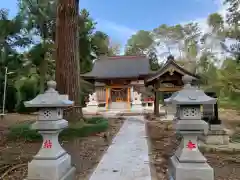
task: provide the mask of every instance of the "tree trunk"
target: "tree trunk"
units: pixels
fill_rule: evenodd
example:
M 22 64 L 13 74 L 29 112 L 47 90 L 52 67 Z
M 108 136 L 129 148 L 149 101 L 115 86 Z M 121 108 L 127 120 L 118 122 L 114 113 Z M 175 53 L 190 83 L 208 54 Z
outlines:
M 78 111 L 80 120 L 81 119 L 83 119 L 82 102 L 82 89 L 80 77 L 81 69 L 80 57 L 79 42 L 79 16 L 80 18 L 79 13 L 79 0 L 75 0 L 76 9 L 77 15 L 76 20 L 77 25 L 76 40 L 76 51 L 78 66 L 77 65 L 79 76 L 79 81 L 78 79 L 79 83 L 79 106 Z
M 69 120 L 74 120 L 79 119 L 81 115 L 80 92 L 80 72 L 78 54 L 78 45 L 77 41 L 78 41 L 77 37 L 78 29 L 78 4 L 76 4 L 76 0 L 59 0 L 57 9 L 56 36 L 56 72 L 57 90 L 62 94 L 69 94 L 69 99 L 75 101 L 75 106 L 67 111 L 66 115 Z
M 159 80 L 158 79 L 154 86 L 155 92 L 154 108 L 154 114 L 156 117 L 160 117 L 159 106 L 159 94 L 160 92 L 158 90 L 160 86 Z

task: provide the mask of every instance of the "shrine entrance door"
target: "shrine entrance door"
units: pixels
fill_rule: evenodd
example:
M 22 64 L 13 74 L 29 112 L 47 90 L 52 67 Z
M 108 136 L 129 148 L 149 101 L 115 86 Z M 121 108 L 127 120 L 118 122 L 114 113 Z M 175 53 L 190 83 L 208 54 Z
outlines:
M 109 107 L 109 109 L 128 109 L 129 107 L 129 94 L 128 89 L 130 88 L 126 87 L 111 87 L 110 90 Z
M 111 88 L 110 91 L 111 102 L 127 102 L 127 88 L 125 87 L 121 88 Z

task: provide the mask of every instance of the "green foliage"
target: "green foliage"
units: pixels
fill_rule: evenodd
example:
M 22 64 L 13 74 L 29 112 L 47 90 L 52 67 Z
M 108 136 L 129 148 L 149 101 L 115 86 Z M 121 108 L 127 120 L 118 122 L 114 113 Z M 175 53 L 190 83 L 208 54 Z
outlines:
M 105 119 L 102 117 L 93 117 L 88 119 L 87 118 L 86 123 L 91 124 L 95 124 L 99 123 Z
M 37 81 L 34 79 L 27 79 L 25 80 L 24 80 L 23 84 L 21 84 L 18 88 L 19 94 L 20 94 L 19 98 L 19 102 L 16 109 L 18 113 L 29 113 L 34 112 L 37 110 L 34 108 L 26 108 L 24 105 L 24 101 L 28 101 L 33 99 L 38 94 L 39 90 L 37 85 Z
M 214 14 L 210 14 L 208 18 L 208 25 L 213 29 L 211 30 L 215 32 L 218 31 L 220 28 L 221 30 L 224 26 L 224 22 L 223 18 L 220 14 L 216 13 L 212 13 Z
M 130 37 L 125 48 L 125 55 L 146 55 L 149 59 L 150 69 L 154 71 L 158 70 L 160 67 L 158 60 L 157 52 L 154 46 L 155 44 L 152 33 L 149 31 L 140 30 L 135 34 Z
M 153 43 L 153 38 L 150 32 L 148 31 L 140 30 L 135 34 L 131 36 L 127 43 L 126 49 L 125 50 L 125 54 L 128 55 L 142 55 L 146 53 L 146 52 L 150 47 Z
M 149 59 L 151 70 L 157 70 L 162 66 L 159 63 L 161 57 L 172 52 L 173 49 L 179 51 L 180 59 L 188 70 L 199 73 L 203 80 L 202 88 L 214 90 L 219 96 L 221 106 L 231 105 L 237 108 L 239 103 L 240 81 L 240 62 L 240 51 L 239 0 L 225 0 L 229 5 L 227 12 L 227 21 L 218 13 L 211 14 L 208 18 L 208 25 L 211 32 L 205 33 L 201 32 L 198 24 L 193 22 L 183 25 L 170 25 L 162 24 L 151 31 L 141 30 L 130 37 L 125 48 L 125 55 L 146 55 Z M 8 87 L 7 102 L 6 106 L 9 111 L 13 111 L 14 104 L 16 99 L 14 87 L 17 89 L 17 103 L 16 107 L 18 112 L 30 112 L 33 111 L 24 107 L 23 102 L 34 98 L 39 91 L 43 92 L 46 80 L 54 79 L 55 69 L 54 53 L 55 49 L 54 45 L 56 26 L 56 6 L 57 1 L 37 0 L 23 0 L 19 2 L 19 11 L 16 16 L 11 19 L 8 16 L 8 11 L 0 8 L 0 50 L 0 94 L 3 94 L 3 88 L 5 66 L 9 71 L 15 73 L 8 76 Z M 94 60 L 101 55 L 107 55 L 111 56 L 118 55 L 120 47 L 117 43 L 110 42 L 110 38 L 107 34 L 96 29 L 97 22 L 92 18 L 86 9 L 82 9 L 79 14 L 79 60 L 81 73 L 89 72 L 92 68 Z M 219 62 L 219 58 L 213 53 L 216 46 L 233 56 L 224 60 L 222 67 Z M 81 79 L 81 101 L 84 102 L 84 97 L 88 92 L 92 90 L 91 86 Z M 16 51 L 16 47 L 26 47 L 31 47 L 22 53 Z M 230 46 L 225 41 L 226 37 L 234 41 Z M 39 44 L 32 41 L 37 36 L 41 41 Z M 161 49 L 162 54 L 158 54 L 158 49 Z M 227 27 L 224 25 L 228 23 Z
M 225 98 L 220 98 L 219 103 L 220 107 L 226 109 L 232 109 L 239 110 L 240 108 L 240 99 L 238 95 L 238 98 L 234 99 L 230 98 L 231 99 Z
M 96 31 L 96 25 L 97 23 L 91 18 L 89 13 L 86 9 L 82 9 L 80 12 L 79 29 L 79 47 L 80 63 L 81 73 L 85 73 L 90 71 L 92 68 L 93 62 L 98 56 L 106 54 L 109 55 L 116 55 L 118 52 L 119 47 L 112 44 L 111 43 L 107 34 L 101 31 Z
M 63 130 L 60 134 L 60 139 L 67 139 L 72 138 L 89 136 L 98 133 L 106 131 L 108 128 L 108 120 L 103 118 L 90 118 L 92 119 L 87 119 L 87 124 L 78 123 L 72 124 L 67 128 Z M 26 141 L 37 141 L 42 140 L 42 138 L 40 134 L 35 130 L 31 129 L 32 122 L 27 122 L 19 124 L 13 126 L 9 128 L 8 138 L 11 140 L 16 140 L 23 139 Z
M 39 66 L 41 63 L 43 59 L 44 61 L 44 57 L 47 51 L 47 49 L 42 47 L 44 46 L 40 43 L 39 43 L 37 44 L 31 48 L 28 54 L 29 58 L 33 61 L 32 62 L 35 66 Z
M 34 30 L 35 34 L 45 39 L 50 38 L 48 39 L 54 40 L 55 38 L 56 17 L 56 11 L 57 1 L 53 0 L 54 1 L 42 0 L 41 1 L 35 0 L 22 0 L 20 1 L 19 2 L 19 13 L 25 20 L 25 27 L 26 27 L 28 31 L 30 31 Z
M 8 85 L 7 87 L 6 102 L 6 107 L 5 107 L 8 112 L 10 113 L 15 111 L 15 106 L 17 102 L 17 91 L 15 87 Z
M 150 51 L 148 55 L 150 67 L 152 71 L 156 71 L 160 69 L 161 65 L 159 64 L 157 54 L 155 52 L 151 51 L 151 53 Z
M 40 134 L 37 133 L 37 131 L 30 128 L 32 123 L 30 122 L 25 122 L 27 123 L 18 124 L 11 127 L 10 126 L 8 137 L 10 140 L 14 140 L 23 139 L 27 141 L 41 140 L 42 139 Z
M 61 139 L 65 139 L 77 137 L 84 137 L 96 134 L 102 132 L 106 131 L 108 128 L 108 121 L 106 119 L 102 119 L 101 121 L 96 122 L 93 124 L 87 124 L 79 128 L 75 127 L 70 127 L 61 132 L 60 137 Z
M 109 39 L 108 35 L 100 31 L 96 31 L 93 36 L 92 39 L 93 47 L 97 56 L 104 55 L 102 54 L 107 54 L 108 52 L 109 43 Z
M 225 4 L 226 3 L 229 5 L 228 10 L 227 17 L 227 21 L 230 25 L 231 24 L 239 25 L 240 14 L 239 10 L 240 4 L 239 0 L 225 0 Z

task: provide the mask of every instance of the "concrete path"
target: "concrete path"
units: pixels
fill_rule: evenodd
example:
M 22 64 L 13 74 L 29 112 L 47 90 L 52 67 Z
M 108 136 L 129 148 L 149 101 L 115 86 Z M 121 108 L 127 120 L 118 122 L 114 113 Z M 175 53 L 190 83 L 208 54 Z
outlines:
M 151 180 L 151 176 L 150 172 L 148 152 L 148 148 L 146 136 L 144 120 L 143 116 L 136 116 L 132 117 L 127 117 L 127 118 L 122 127 L 113 141 L 113 143 L 109 148 L 105 154 L 92 175 L 89 180 Z

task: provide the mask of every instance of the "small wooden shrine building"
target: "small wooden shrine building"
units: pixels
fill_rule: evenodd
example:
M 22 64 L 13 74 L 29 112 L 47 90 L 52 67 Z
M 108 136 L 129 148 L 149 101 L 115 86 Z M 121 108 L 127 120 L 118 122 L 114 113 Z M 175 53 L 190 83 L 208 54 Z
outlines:
M 102 56 L 97 60 L 95 62 L 92 71 L 85 74 L 81 75 L 84 79 L 90 82 L 94 83 L 97 103 L 100 106 L 104 106 L 108 109 L 131 109 L 131 104 L 135 101 L 146 92 L 146 87 L 152 86 L 152 94 L 154 98 L 154 111 L 156 115 L 159 115 L 159 105 L 160 93 L 165 94 L 170 94 L 174 92 L 178 91 L 183 87 L 182 76 L 187 75 L 193 76 L 196 84 L 199 79 L 199 77 L 188 71 L 184 68 L 177 64 L 173 56 L 169 56 L 166 62 L 159 71 L 151 71 L 150 68 L 149 59 L 144 56 L 116 56 L 112 57 Z M 141 97 L 141 101 L 145 98 Z
M 95 62 L 92 71 L 85 74 L 81 75 L 85 80 L 92 82 L 95 86 L 96 97 L 98 104 L 106 107 L 106 109 L 130 109 L 132 101 L 137 97 L 141 96 L 141 91 L 145 89 L 144 83 L 144 79 L 154 73 L 150 69 L 149 60 L 144 56 L 116 56 L 112 57 L 102 56 L 97 60 Z
M 166 62 L 160 70 L 149 76 L 145 79 L 145 86 L 153 86 L 154 94 L 155 94 L 154 107 L 154 111 L 155 115 L 159 116 L 159 105 L 160 93 L 165 94 L 171 95 L 172 93 L 180 90 L 183 86 L 182 78 L 184 75 L 188 75 L 192 76 L 194 80 L 193 82 L 196 86 L 200 80 L 199 76 L 196 75 L 190 72 L 176 63 L 173 56 L 170 55 L 167 60 Z M 167 96 L 164 97 L 167 98 Z

